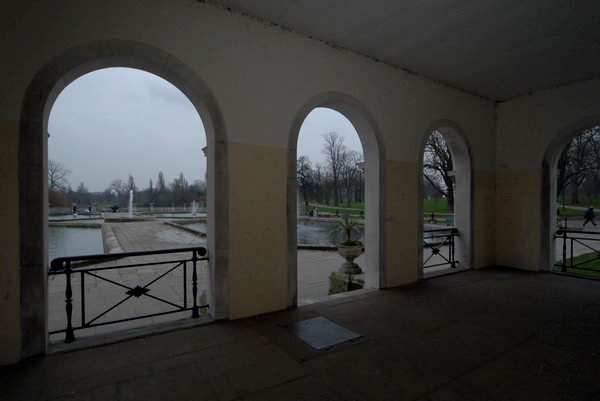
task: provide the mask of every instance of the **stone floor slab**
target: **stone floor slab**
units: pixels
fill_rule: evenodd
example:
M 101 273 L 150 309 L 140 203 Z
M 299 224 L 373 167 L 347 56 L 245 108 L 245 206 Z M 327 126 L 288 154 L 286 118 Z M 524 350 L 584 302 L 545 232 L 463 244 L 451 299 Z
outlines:
M 317 350 L 324 350 L 343 343 L 359 339 L 361 335 L 345 328 L 334 322 L 322 317 L 316 317 L 289 324 L 285 326 L 288 331 L 312 347 Z
M 492 268 L 433 279 L 411 287 L 361 293 L 345 298 L 231 322 L 223 322 L 140 338 L 110 345 L 26 360 L 12 366 L 0 368 L 0 400 L 184 400 L 318 400 L 457 400 L 594 400 L 600 398 L 600 296 L 600 282 L 542 273 L 538 274 L 498 268 Z M 317 316 L 324 316 L 364 335 L 359 341 L 342 344 L 326 351 L 314 351 L 280 326 Z

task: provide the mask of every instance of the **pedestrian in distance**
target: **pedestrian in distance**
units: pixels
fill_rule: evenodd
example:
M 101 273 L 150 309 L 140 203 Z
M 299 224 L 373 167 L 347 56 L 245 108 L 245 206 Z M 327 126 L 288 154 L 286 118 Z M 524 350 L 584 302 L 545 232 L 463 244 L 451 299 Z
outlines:
M 594 221 L 595 217 L 593 205 L 590 205 L 588 209 L 586 211 L 584 215 L 585 222 L 584 220 L 583 226 L 584 226 L 589 222 L 591 222 L 595 227 L 596 225 L 596 223 Z

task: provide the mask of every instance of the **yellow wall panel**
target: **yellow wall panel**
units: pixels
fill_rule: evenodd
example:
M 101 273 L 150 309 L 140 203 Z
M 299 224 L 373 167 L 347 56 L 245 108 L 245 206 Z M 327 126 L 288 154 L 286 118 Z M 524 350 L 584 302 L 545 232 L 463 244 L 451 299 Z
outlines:
M 472 238 L 474 250 L 474 257 L 472 266 L 475 268 L 486 267 L 494 264 L 495 250 L 495 217 L 496 199 L 495 188 L 496 173 L 493 171 L 474 170 L 473 201 L 473 233 Z
M 1 246 L 0 257 L 0 365 L 16 362 L 20 359 L 20 295 L 19 272 L 19 242 L 18 199 L 18 122 L 14 121 L 0 120 L 0 222 L 0 242 Z
M 287 305 L 288 278 L 287 237 L 287 209 L 286 204 L 287 178 L 287 149 L 243 144 L 229 143 L 229 181 L 230 197 L 229 202 L 230 246 L 229 271 L 230 318 L 234 319 L 284 309 Z
M 542 174 L 541 169 L 528 169 L 526 170 L 498 171 L 496 175 L 496 264 L 530 270 L 540 270 L 540 202 L 541 180 Z
M 418 204 L 419 200 L 418 191 L 418 164 L 386 160 L 386 185 L 385 240 L 387 275 L 387 287 L 391 287 L 409 284 L 418 280 L 419 270 L 417 263 L 418 247 L 419 241 L 417 229 L 419 223 L 418 214 Z

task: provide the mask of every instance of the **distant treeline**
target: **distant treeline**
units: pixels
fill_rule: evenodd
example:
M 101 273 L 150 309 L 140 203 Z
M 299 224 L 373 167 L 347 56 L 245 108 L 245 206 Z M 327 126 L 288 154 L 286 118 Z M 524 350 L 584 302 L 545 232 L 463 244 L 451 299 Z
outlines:
M 134 191 L 134 201 L 137 206 L 147 207 L 151 205 L 159 207 L 165 207 L 174 205 L 179 206 L 188 205 L 195 201 L 202 206 L 206 206 L 206 185 L 204 181 L 199 180 L 189 183 L 182 173 L 170 183 L 166 183 L 163 172 L 159 172 L 155 183 L 150 179 L 147 188 L 141 189 L 136 185 L 134 177 L 130 174 L 127 180 L 117 179 L 112 180 L 108 187 L 103 192 L 90 192 L 82 181 L 74 191 L 66 178 L 71 172 L 61 164 L 53 161 L 49 161 L 48 177 L 49 181 L 49 207 L 69 207 L 74 204 L 82 206 L 91 205 L 128 207 L 130 189 Z

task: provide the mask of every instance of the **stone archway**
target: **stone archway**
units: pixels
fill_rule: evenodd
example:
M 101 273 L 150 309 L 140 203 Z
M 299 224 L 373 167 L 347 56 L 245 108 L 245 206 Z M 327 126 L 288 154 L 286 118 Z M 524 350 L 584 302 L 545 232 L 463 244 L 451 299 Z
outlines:
M 560 157 L 562 151 L 570 140 L 585 130 L 595 126 L 600 125 L 600 115 L 591 115 L 566 126 L 561 129 L 556 133 L 546 149 L 542 161 L 541 194 L 540 205 L 540 249 L 539 262 L 540 270 L 547 271 L 552 271 L 556 259 L 556 253 L 555 249 L 556 243 L 555 237 L 557 217 L 557 178 L 558 164 Z
M 297 143 L 301 125 L 312 110 L 319 107 L 327 108 L 337 111 L 350 121 L 358 133 L 364 153 L 365 163 L 365 203 L 367 207 L 365 211 L 365 265 L 363 269 L 365 273 L 365 286 L 373 288 L 386 288 L 386 270 L 384 254 L 384 167 L 385 155 L 379 130 L 374 118 L 367 108 L 354 98 L 348 95 L 335 92 L 325 92 L 311 98 L 301 107 L 292 123 L 289 136 L 288 147 L 287 221 L 288 235 L 288 305 L 293 306 L 297 304 L 297 282 L 298 278 L 297 263 L 297 196 L 296 173 Z
M 471 268 L 473 259 L 473 223 L 472 219 L 473 209 L 472 157 L 470 147 L 466 139 L 464 132 L 458 124 L 450 120 L 439 120 L 430 125 L 424 136 L 420 149 L 419 175 L 423 173 L 423 154 L 428 137 L 435 131 L 440 132 L 449 147 L 454 166 L 455 182 L 455 211 L 454 223 L 460 234 L 456 239 L 456 258 L 459 262 L 458 268 L 462 270 Z M 419 176 L 419 238 L 423 238 L 423 180 Z M 423 243 L 421 239 L 418 250 L 418 263 L 421 278 L 423 275 Z
M 20 269 L 22 357 L 44 353 L 47 345 L 47 190 L 47 127 L 50 110 L 61 91 L 78 77 L 95 70 L 112 67 L 128 67 L 146 71 L 167 80 L 185 94 L 196 109 L 203 122 L 207 136 L 208 240 L 210 263 L 209 301 L 212 317 L 218 319 L 228 317 L 228 262 L 227 257 L 228 239 L 227 156 L 225 124 L 215 98 L 207 84 L 192 69 L 172 55 L 162 50 L 142 43 L 113 39 L 91 43 L 68 50 L 56 57 L 39 70 L 27 89 L 23 103 L 20 124 L 19 161 L 19 185 Z

